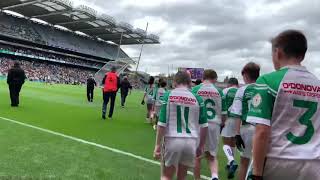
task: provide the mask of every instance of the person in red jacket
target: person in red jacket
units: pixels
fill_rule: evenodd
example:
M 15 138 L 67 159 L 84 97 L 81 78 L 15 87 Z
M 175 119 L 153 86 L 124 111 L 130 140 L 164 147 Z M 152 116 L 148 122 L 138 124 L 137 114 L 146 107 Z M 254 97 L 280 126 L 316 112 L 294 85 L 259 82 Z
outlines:
M 103 99 L 102 114 L 102 118 L 105 119 L 106 119 L 106 111 L 109 100 L 110 98 L 111 100 L 111 101 L 109 113 L 108 117 L 111 119 L 113 114 L 115 101 L 117 92 L 119 88 L 120 82 L 120 80 L 116 72 L 116 68 L 115 67 L 111 67 L 111 72 L 106 73 L 105 77 L 103 79 L 102 84 L 104 85 L 103 92 Z

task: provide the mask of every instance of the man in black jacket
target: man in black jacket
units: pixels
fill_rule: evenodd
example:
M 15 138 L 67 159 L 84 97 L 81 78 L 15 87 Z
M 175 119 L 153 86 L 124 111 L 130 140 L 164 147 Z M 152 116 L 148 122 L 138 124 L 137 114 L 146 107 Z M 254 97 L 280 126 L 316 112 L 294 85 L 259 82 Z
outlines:
M 121 82 L 120 84 L 121 98 L 121 105 L 123 109 L 125 104 L 126 98 L 130 89 L 132 89 L 132 87 L 129 81 L 128 82 L 128 78 L 125 76 Z
M 15 62 L 13 67 L 8 71 L 7 82 L 7 83 L 9 87 L 11 103 L 12 108 L 13 107 L 18 107 L 19 103 L 19 94 L 24 83 L 26 78 L 24 70 L 20 68 L 20 64 L 17 62 Z
M 93 76 L 90 76 L 87 80 L 87 96 L 88 102 L 93 102 L 94 91 L 94 87 L 97 85 L 95 79 L 94 80 Z

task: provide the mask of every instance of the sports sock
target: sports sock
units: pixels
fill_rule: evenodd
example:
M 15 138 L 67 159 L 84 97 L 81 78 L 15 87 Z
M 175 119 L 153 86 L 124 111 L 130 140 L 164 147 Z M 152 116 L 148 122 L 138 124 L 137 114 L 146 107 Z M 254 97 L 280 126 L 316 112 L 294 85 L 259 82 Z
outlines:
M 234 159 L 233 151 L 232 150 L 230 146 L 228 145 L 224 145 L 223 148 L 223 150 L 228 160 L 228 165 L 230 165 L 230 164 Z
M 212 173 L 212 175 L 211 179 L 217 178 L 218 180 L 218 174 L 216 173 Z

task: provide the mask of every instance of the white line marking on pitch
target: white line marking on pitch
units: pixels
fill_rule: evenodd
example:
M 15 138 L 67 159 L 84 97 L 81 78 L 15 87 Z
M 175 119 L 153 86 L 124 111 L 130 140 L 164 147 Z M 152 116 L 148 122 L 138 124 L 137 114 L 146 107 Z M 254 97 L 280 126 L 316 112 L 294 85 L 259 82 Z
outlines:
M 85 140 L 71 136 L 67 135 L 57 132 L 42 128 L 28 124 L 10 119 L 4 117 L 0 117 L 0 119 L 23 126 L 39 130 L 40 131 L 59 136 L 75 141 L 90 145 L 98 147 L 104 149 L 120 154 L 135 158 L 143 161 L 151 163 L 156 165 L 160 165 L 160 162 L 142 157 L 128 152 L 123 151 L 113 148 Z M 201 178 L 206 180 L 210 180 L 212 178 L 206 177 L 208 176 L 201 175 Z M 189 171 L 188 172 L 189 175 L 193 175 L 193 173 Z

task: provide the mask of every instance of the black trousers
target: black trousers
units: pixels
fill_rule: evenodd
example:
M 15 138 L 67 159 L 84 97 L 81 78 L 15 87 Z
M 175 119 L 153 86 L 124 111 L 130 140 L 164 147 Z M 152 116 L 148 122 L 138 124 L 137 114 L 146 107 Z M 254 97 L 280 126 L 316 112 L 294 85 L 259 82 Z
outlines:
M 103 95 L 103 99 L 102 114 L 104 116 L 106 115 L 106 111 L 108 103 L 109 103 L 109 99 L 111 99 L 110 107 L 109 112 L 109 113 L 108 117 L 111 118 L 113 114 L 115 102 L 116 97 L 117 93 L 118 92 L 104 92 Z
M 93 102 L 94 93 L 94 89 L 95 88 L 87 87 L 87 98 L 89 102 Z
M 121 106 L 124 106 L 126 101 L 126 96 L 127 98 L 128 93 L 121 93 Z
M 23 85 L 17 84 L 9 84 L 10 97 L 11 101 L 11 106 L 18 106 L 19 104 L 19 96 L 22 86 Z

